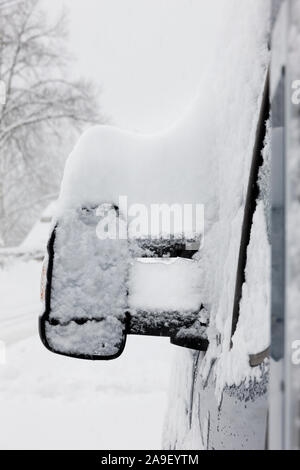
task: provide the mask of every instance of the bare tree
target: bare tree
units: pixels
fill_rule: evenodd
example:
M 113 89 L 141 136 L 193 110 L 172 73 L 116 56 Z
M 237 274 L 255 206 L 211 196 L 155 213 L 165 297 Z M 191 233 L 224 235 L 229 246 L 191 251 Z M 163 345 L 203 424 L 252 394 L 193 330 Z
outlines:
M 49 24 L 45 12 L 41 9 L 40 0 L 0 0 L 0 80 L 5 84 L 6 94 L 5 104 L 0 105 L 0 234 L 6 243 L 20 240 L 24 234 L 26 222 L 42 206 L 41 199 L 46 202 L 47 196 L 49 200 L 58 189 L 58 178 L 62 164 L 62 149 L 70 145 L 76 132 L 80 131 L 86 124 L 102 122 L 104 118 L 100 115 L 96 91 L 91 82 L 82 80 L 73 81 L 66 78 L 70 58 L 65 48 L 66 32 L 66 17 L 63 13 L 55 23 Z
M 2 10 L 3 12 L 4 8 L 5 8 L 9 7 L 13 5 L 16 5 L 17 3 L 21 3 L 22 0 L 0 0 L 0 10 Z

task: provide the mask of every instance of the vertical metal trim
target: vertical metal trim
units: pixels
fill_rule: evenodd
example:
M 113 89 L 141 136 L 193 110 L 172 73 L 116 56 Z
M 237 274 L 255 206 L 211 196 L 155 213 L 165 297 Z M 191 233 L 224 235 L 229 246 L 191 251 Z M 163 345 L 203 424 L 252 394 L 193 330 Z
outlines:
M 271 98 L 272 141 L 271 145 L 272 151 L 272 268 L 271 291 L 271 357 L 269 399 L 269 449 L 274 450 L 283 450 L 285 446 L 285 373 L 284 369 L 285 355 L 285 326 L 286 282 L 286 101 L 287 29 L 288 25 L 287 16 L 288 1 L 283 1 L 272 34 Z

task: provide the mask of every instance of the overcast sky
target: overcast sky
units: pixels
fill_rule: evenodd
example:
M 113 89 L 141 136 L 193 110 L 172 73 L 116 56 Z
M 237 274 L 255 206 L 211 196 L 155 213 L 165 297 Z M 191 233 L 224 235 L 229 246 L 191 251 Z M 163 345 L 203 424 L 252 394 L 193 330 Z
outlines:
M 70 49 L 78 59 L 76 72 L 91 78 L 101 85 L 103 90 L 102 101 L 103 108 L 119 126 L 143 132 L 152 132 L 164 128 L 174 121 L 186 108 L 196 94 L 201 82 L 201 76 L 205 68 L 211 50 L 219 13 L 223 0 L 50 0 L 45 0 L 47 9 L 53 13 L 59 12 L 62 6 L 66 4 L 70 13 Z

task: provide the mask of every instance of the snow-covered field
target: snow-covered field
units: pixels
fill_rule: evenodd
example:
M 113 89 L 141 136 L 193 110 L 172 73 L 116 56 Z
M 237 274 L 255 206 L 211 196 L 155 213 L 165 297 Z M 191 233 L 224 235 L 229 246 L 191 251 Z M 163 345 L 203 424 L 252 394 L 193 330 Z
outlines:
M 0 270 L 0 341 L 6 342 L 6 364 L 0 366 L 0 409 L 1 423 L 0 449 L 160 449 L 163 424 L 166 411 L 170 369 L 175 347 L 171 346 L 168 339 L 129 337 L 126 349 L 120 359 L 110 362 L 89 362 L 71 359 L 52 354 L 44 348 L 38 336 L 37 320 L 40 311 L 39 288 L 41 266 L 39 262 L 17 260 Z

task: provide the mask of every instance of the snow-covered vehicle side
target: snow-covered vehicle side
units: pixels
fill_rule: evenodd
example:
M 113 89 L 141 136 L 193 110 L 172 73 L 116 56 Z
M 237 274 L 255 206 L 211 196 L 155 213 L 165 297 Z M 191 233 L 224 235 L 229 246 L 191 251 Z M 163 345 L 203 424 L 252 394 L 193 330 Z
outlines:
M 218 95 L 216 140 L 214 148 L 219 156 L 220 171 L 218 216 L 215 226 L 205 239 L 204 264 L 215 266 L 212 278 L 206 275 L 210 311 L 209 346 L 207 354 L 178 351 L 177 363 L 174 367 L 169 409 L 166 420 L 163 446 L 168 449 L 265 449 L 267 438 L 268 390 L 268 353 L 270 345 L 270 173 L 270 133 L 267 125 L 264 130 L 265 142 L 260 144 L 264 162 L 259 174 L 259 188 L 247 252 L 247 257 L 238 320 L 233 326 L 237 268 L 239 264 L 247 188 L 260 113 L 265 80 L 270 61 L 271 2 L 254 1 L 246 4 L 237 1 L 228 3 L 228 8 L 224 15 L 224 28 L 220 33 L 220 48 L 222 55 L 214 66 L 214 77 L 218 77 L 214 89 L 222 87 L 222 95 Z M 212 86 L 207 82 L 207 90 Z
M 105 126 L 89 130 L 80 140 L 67 162 L 53 230 L 67 219 L 71 220 L 70 231 L 61 233 L 56 258 L 54 241 L 52 239 L 54 267 L 46 293 L 57 305 L 51 337 L 57 348 L 66 348 L 65 353 L 77 356 L 75 351 L 90 343 L 99 349 L 98 333 L 89 329 L 86 339 L 74 332 L 101 314 L 99 302 L 109 309 L 114 286 L 120 295 L 114 298 L 118 302 L 114 312 L 124 312 L 127 288 L 125 270 L 120 269 L 121 284 L 113 284 L 119 279 L 115 269 L 123 254 L 110 266 L 113 290 L 108 297 L 99 287 L 103 272 L 95 275 L 95 263 L 106 268 L 109 257 L 94 256 L 99 250 L 86 238 L 87 230 L 72 230 L 78 223 L 78 211 L 99 207 L 107 203 L 117 207 L 120 196 L 127 195 L 128 206 L 139 204 L 149 209 L 153 203 L 180 204 L 205 204 L 205 245 L 193 258 L 197 271 L 195 303 L 190 309 L 198 310 L 200 322 L 203 306 L 209 315 L 209 325 L 206 329 L 209 345 L 207 352 L 181 352 L 176 367 L 163 446 L 174 449 L 193 448 L 221 449 L 264 448 L 266 435 L 268 364 L 266 357 L 270 343 L 269 326 L 270 295 L 269 290 L 270 257 L 268 208 L 269 140 L 263 107 L 270 56 L 268 47 L 270 36 L 270 2 L 258 0 L 245 4 L 237 0 L 231 2 L 224 12 L 224 25 L 220 34 L 222 55 L 207 68 L 199 97 L 184 117 L 166 132 L 151 136 L 142 136 Z M 248 253 L 240 303 L 238 298 L 238 315 L 233 316 L 239 259 L 254 151 L 258 134 L 265 136 L 265 144 L 259 139 L 264 160 L 259 179 L 259 188 L 252 215 L 248 241 L 244 247 Z M 88 294 L 88 308 L 75 297 L 82 285 Z M 81 311 L 77 323 L 72 320 L 75 308 Z M 131 262 L 124 250 L 125 265 Z M 72 324 L 66 338 L 65 327 Z M 96 225 L 91 225 L 96 240 Z M 121 343 L 116 346 L 119 352 L 122 348 Z M 157 311 L 164 311 L 162 303 Z M 44 326 L 49 317 L 43 317 Z M 115 251 L 108 247 L 107 254 Z M 54 293 L 52 281 L 57 285 Z M 88 275 L 81 276 L 86 268 Z M 57 324 L 57 314 L 62 316 Z M 63 290 L 55 297 L 61 286 Z M 73 276 L 70 285 L 69 273 Z

